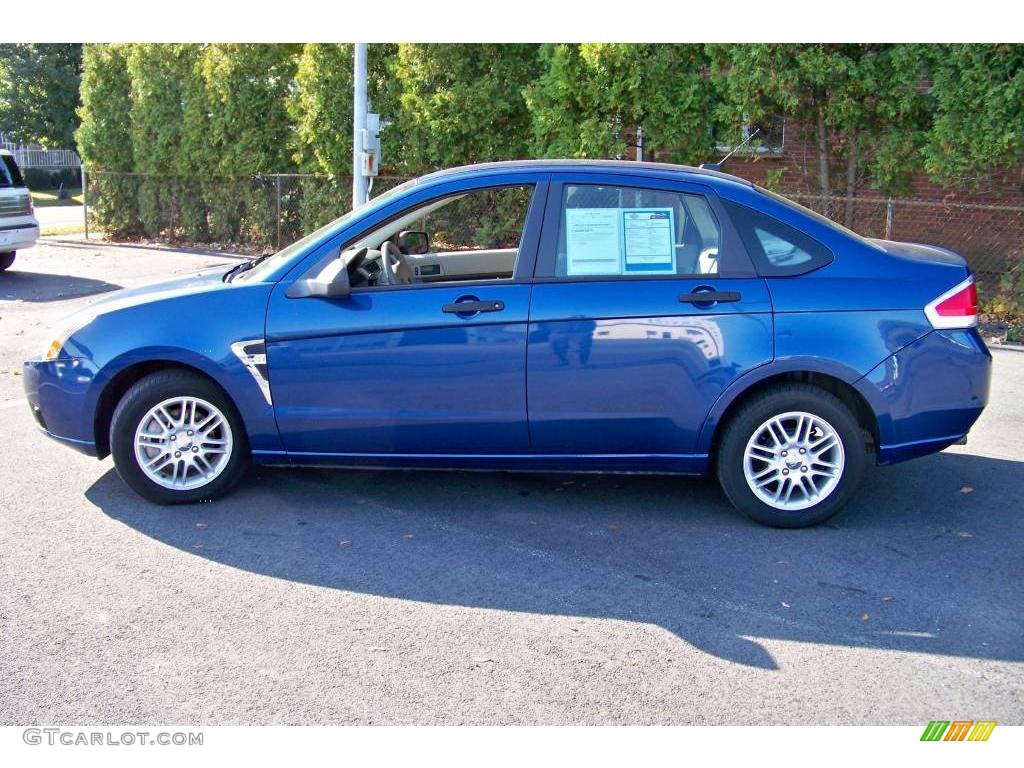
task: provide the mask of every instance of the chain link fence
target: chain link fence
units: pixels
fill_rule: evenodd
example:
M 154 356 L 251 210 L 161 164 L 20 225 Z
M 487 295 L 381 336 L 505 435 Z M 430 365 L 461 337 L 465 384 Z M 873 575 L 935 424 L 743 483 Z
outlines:
M 1004 320 L 1017 324 L 1024 313 L 1024 205 L 956 202 L 952 201 L 870 197 L 831 197 L 827 201 L 818 196 L 790 193 L 790 198 L 847 226 L 866 237 L 939 245 L 963 255 L 967 260 L 977 280 L 983 311 L 995 320 Z
M 133 173 L 87 171 L 85 199 L 89 229 L 113 240 L 157 240 L 175 243 L 206 244 L 250 250 L 278 250 L 351 209 L 352 179 L 344 176 L 331 177 L 306 174 L 277 174 L 238 178 L 161 176 Z M 401 177 L 382 176 L 375 179 L 371 191 L 373 197 L 407 180 Z
M 350 209 L 352 177 L 299 174 L 278 174 L 241 178 L 193 178 L 88 171 L 86 175 L 86 200 L 89 226 L 113 240 L 156 240 L 263 251 L 279 249 Z M 966 256 L 978 280 L 984 306 L 994 313 L 1020 318 L 1024 310 L 1024 205 L 875 197 L 830 197 L 784 192 L 787 196 L 865 236 L 940 245 Z M 407 180 L 402 177 L 382 176 L 374 180 L 371 198 Z

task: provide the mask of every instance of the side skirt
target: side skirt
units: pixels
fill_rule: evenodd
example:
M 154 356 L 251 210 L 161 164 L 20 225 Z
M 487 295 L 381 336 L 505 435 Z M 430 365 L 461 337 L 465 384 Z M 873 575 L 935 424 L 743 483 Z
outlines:
M 562 454 L 478 455 L 458 454 L 362 454 L 283 452 L 253 452 L 254 464 L 275 465 L 380 469 L 418 469 L 472 471 L 513 471 L 575 473 L 607 473 L 700 475 L 708 471 L 709 455 L 659 454 L 640 455 L 630 454 L 566 455 Z

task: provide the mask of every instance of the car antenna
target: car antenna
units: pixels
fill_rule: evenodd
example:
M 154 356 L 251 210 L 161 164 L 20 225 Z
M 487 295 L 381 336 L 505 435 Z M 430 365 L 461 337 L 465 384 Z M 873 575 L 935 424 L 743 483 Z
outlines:
M 734 154 L 741 149 L 753 139 L 760 132 L 760 128 L 757 128 L 740 144 L 730 151 L 717 163 L 702 163 L 699 167 L 704 170 L 708 170 L 721 172 L 723 164 Z

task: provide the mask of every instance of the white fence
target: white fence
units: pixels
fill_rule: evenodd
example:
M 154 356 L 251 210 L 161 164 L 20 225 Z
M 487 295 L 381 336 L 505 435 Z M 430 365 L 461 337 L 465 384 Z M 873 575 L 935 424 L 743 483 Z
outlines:
M 19 145 L 7 142 L 2 142 L 0 148 L 11 151 L 19 167 L 23 169 L 30 168 L 58 169 L 63 168 L 77 168 L 81 166 L 81 160 L 75 151 L 66 149 L 46 149 L 36 145 Z

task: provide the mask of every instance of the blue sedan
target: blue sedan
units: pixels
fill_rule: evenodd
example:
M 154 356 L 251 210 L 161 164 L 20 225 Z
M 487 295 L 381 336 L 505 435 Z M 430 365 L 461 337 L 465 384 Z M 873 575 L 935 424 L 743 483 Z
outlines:
M 270 257 L 105 297 L 66 319 L 41 356 L 25 363 L 24 382 L 31 410 L 44 433 L 94 457 L 112 456 L 120 477 L 143 497 L 161 504 L 212 500 L 238 483 L 251 463 L 268 465 L 691 474 L 716 473 L 732 505 L 760 523 L 791 528 L 824 521 L 850 500 L 869 462 L 888 464 L 928 454 L 963 441 L 988 400 L 991 358 L 977 331 L 977 293 L 965 259 L 943 248 L 866 239 L 782 197 L 720 172 L 660 164 L 592 161 L 524 161 L 470 166 L 432 174 L 401 185 Z

